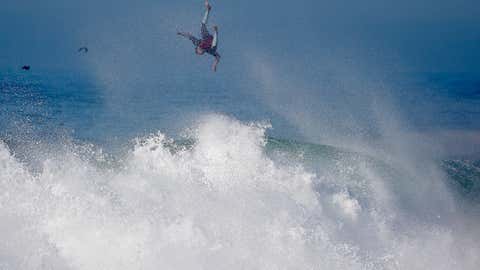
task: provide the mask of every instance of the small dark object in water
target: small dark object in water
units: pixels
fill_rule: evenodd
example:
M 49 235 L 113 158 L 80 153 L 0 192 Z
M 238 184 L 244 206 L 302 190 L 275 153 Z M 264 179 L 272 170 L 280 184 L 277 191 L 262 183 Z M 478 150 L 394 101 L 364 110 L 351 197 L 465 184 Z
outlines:
M 78 52 L 82 52 L 82 50 L 85 54 L 86 53 L 88 52 L 88 48 L 86 47 L 82 47 L 78 49 Z
M 22 70 L 26 70 L 26 71 L 30 70 L 30 66 L 28 65 L 24 65 L 26 66 L 22 66 Z

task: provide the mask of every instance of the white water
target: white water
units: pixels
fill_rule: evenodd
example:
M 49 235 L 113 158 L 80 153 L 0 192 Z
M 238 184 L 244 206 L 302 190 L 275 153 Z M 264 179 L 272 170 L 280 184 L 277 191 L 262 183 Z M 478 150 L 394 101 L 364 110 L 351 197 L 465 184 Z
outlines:
M 287 159 L 274 159 L 265 154 L 265 125 L 244 123 L 222 116 L 212 115 L 203 118 L 186 133 L 197 142 L 191 147 L 181 147 L 175 151 L 165 146 L 173 142 L 161 134 L 139 140 L 117 166 L 104 166 L 103 156 L 94 151 L 61 151 L 55 154 L 45 154 L 40 171 L 34 172 L 18 161 L 5 144 L 0 143 L 0 269 L 304 269 L 478 269 L 480 251 L 478 229 L 470 226 L 440 179 L 425 179 L 425 175 L 437 175 L 424 172 L 407 171 L 417 182 L 401 179 L 392 180 L 361 159 L 337 160 L 335 168 L 308 172 L 300 162 Z

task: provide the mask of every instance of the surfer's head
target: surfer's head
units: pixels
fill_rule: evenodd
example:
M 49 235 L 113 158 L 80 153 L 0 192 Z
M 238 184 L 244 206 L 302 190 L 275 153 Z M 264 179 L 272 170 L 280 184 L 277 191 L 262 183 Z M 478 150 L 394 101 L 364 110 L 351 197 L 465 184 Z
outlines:
M 198 45 L 195 49 L 195 53 L 198 55 L 203 55 L 205 52 L 206 51 L 199 46 Z

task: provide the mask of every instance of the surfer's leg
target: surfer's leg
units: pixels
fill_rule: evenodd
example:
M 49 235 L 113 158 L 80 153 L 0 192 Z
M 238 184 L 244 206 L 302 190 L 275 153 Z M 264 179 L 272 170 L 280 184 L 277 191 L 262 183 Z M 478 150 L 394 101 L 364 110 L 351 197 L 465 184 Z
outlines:
M 208 22 L 209 15 L 211 8 L 211 7 L 208 2 L 208 1 L 205 2 L 206 8 L 203 19 L 202 20 L 202 24 L 206 25 Z
M 218 30 L 217 26 L 214 26 L 214 31 L 212 45 L 211 47 L 216 49 L 218 42 Z
M 210 36 L 210 32 L 209 34 L 206 24 L 203 24 L 202 22 L 201 31 L 201 35 L 202 39 L 206 39 Z
M 210 34 L 209 33 L 206 24 L 207 26 L 209 15 L 209 13 L 211 9 L 211 7 L 208 3 L 208 1 L 205 2 L 206 8 L 205 13 L 201 23 L 201 35 L 202 39 L 206 39 Z

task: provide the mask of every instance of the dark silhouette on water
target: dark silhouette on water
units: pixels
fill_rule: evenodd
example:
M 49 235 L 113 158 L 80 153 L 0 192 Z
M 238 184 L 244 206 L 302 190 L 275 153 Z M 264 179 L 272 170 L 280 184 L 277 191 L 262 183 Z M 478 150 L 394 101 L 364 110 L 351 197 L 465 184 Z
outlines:
M 86 47 L 82 47 L 78 49 L 78 52 L 82 52 L 83 50 L 84 53 L 88 53 L 88 48 Z
M 21 69 L 26 71 L 30 70 L 30 66 L 28 65 L 24 65 L 24 67 L 23 65 Z

